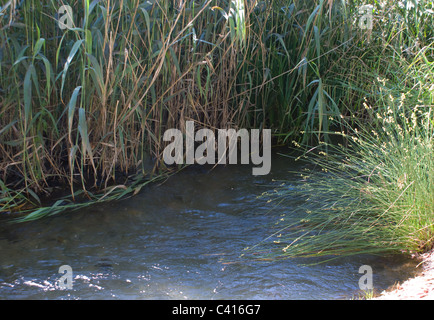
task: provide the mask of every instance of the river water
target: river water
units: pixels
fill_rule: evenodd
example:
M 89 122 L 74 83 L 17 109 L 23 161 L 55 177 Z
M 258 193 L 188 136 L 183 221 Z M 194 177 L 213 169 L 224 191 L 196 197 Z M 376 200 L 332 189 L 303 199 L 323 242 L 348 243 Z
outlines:
M 270 205 L 257 195 L 273 189 L 279 179 L 295 182 L 297 178 L 291 171 L 296 171 L 301 167 L 287 158 L 274 154 L 270 175 L 252 177 L 250 165 L 217 166 L 214 170 L 208 166 L 189 167 L 164 182 L 143 188 L 140 194 L 126 200 L 94 206 L 83 210 L 67 212 L 40 220 L 21 224 L 0 226 L 0 299 L 350 299 L 359 291 L 359 267 L 366 264 L 372 267 L 374 288 L 380 291 L 413 275 L 415 263 L 401 256 L 389 257 L 355 256 L 307 266 L 308 260 L 289 259 L 273 262 L 259 262 L 243 260 L 239 263 L 227 263 L 237 261 L 244 248 L 254 245 L 270 235 L 282 211 L 289 214 L 298 206 L 296 197 L 285 207 L 270 211 Z M 60 290 L 56 282 L 61 278 L 58 268 L 68 264 L 72 270 L 72 289 Z

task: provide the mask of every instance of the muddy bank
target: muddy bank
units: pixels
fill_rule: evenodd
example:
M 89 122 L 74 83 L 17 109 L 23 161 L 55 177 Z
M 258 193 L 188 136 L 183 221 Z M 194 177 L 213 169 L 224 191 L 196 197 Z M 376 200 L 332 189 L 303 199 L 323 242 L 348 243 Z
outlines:
M 417 300 L 421 299 L 430 300 L 434 300 L 434 250 L 429 252 L 424 254 L 417 258 L 421 261 L 417 268 L 420 269 L 419 275 L 413 278 L 407 280 L 402 283 L 398 283 L 391 288 L 382 292 L 379 296 L 374 298 L 374 300 Z

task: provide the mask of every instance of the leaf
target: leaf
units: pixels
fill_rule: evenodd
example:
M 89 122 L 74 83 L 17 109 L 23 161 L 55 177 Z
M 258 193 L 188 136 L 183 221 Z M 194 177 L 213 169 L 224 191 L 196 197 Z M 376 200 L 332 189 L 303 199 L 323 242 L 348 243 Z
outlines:
M 215 6 L 211 7 L 211 10 L 214 11 L 216 9 L 220 11 L 226 20 L 230 19 L 229 18 L 229 16 L 221 7 L 217 6 Z
M 311 129 L 313 128 L 313 124 L 314 118 L 315 108 L 317 100 L 317 97 L 319 92 L 318 88 L 317 88 L 312 97 L 308 106 L 308 109 L 306 123 L 306 127 L 305 131 L 308 132 L 309 120 L 311 120 Z M 319 80 L 314 80 L 317 81 Z
M 68 135 L 70 144 L 73 145 L 71 136 L 74 113 L 78 95 L 82 87 L 80 86 L 79 86 L 74 89 L 74 90 L 68 105 Z
M 103 72 L 100 64 L 95 57 L 91 54 L 88 53 L 86 54 L 90 62 L 91 66 L 91 70 L 93 71 L 91 74 L 93 77 L 97 85 L 99 95 L 103 97 L 104 87 L 104 81 Z
M 31 77 L 32 73 L 32 69 L 34 69 L 34 67 L 32 63 L 27 70 L 26 73 L 24 81 L 24 111 L 25 127 L 27 131 L 27 125 L 29 121 L 31 114 L 31 108 L 32 90 Z
M 144 16 L 147 30 L 148 35 L 149 35 L 151 30 L 150 23 L 150 18 L 148 12 L 143 8 L 141 8 L 141 10 Z
M 0 130 L 0 136 L 4 133 L 16 123 L 17 123 L 17 120 L 15 120 L 10 123 L 6 125 L 2 128 Z
M 306 57 L 303 57 L 301 61 L 299 62 L 297 66 L 298 66 L 298 74 L 299 76 L 302 72 L 303 78 L 303 88 L 306 88 L 306 82 L 307 72 L 307 68 L 308 62 Z
M 93 160 L 93 155 L 92 150 L 89 139 L 88 130 L 86 119 L 86 114 L 84 109 L 80 107 L 78 111 L 79 112 L 79 116 L 78 129 L 81 137 L 82 143 L 82 154 L 84 155 L 88 154 L 90 158 L 93 167 L 95 168 Z
M 324 101 L 323 90 L 322 80 L 320 79 L 319 78 L 318 93 L 318 108 L 319 128 L 319 133 L 320 135 L 322 130 L 324 117 L 325 115 L 325 122 L 327 119 L 326 114 L 326 110 Z
M 92 41 L 93 43 L 92 35 L 91 31 L 88 29 L 86 29 L 85 34 L 85 40 L 86 52 L 91 54 L 92 52 Z
M 39 219 L 46 215 L 46 208 L 40 208 L 26 215 L 25 217 L 19 218 L 15 221 L 20 222 L 25 222 Z
M 33 59 L 38 55 L 42 47 L 45 43 L 45 39 L 44 38 L 40 38 L 36 43 L 33 51 Z
M 69 54 L 63 70 L 62 76 L 61 89 L 61 96 L 63 95 L 63 91 L 64 85 L 66 79 L 66 75 L 69 67 L 72 61 L 78 50 L 84 41 L 85 40 L 79 40 L 75 42 Z
M 17 65 L 17 64 L 26 59 L 30 57 L 27 56 L 23 56 L 21 57 L 14 62 L 13 66 Z
M 319 66 L 320 52 L 320 37 L 319 30 L 317 26 L 315 26 L 313 27 L 314 33 L 315 42 L 316 46 L 316 50 L 318 62 L 318 66 Z
M 180 78 L 182 75 L 181 70 L 179 64 L 179 62 L 174 51 L 172 47 L 169 47 L 169 51 L 171 56 L 174 63 L 179 76 Z
M 288 59 L 289 62 L 290 60 L 290 55 L 285 44 L 284 40 L 282 35 L 277 33 L 274 33 L 270 35 L 270 37 L 272 36 L 276 36 L 277 38 L 284 50 Z
M 37 201 L 40 205 L 41 203 L 40 199 L 34 191 L 29 188 L 26 189 L 31 196 L 36 200 L 37 200 Z
M 53 72 L 52 71 L 52 66 L 48 59 L 42 54 L 39 54 L 39 55 L 43 61 L 45 66 L 46 80 L 46 87 L 48 99 L 50 97 L 50 93 L 52 77 Z

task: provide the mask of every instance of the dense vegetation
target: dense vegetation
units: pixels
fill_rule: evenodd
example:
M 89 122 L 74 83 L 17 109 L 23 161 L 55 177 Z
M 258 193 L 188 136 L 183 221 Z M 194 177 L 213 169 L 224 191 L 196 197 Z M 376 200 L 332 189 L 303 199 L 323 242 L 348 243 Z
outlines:
M 418 253 L 430 250 L 434 247 L 434 80 L 434 18 L 433 3 L 426 1 L 375 3 L 373 26 L 369 44 L 363 45 L 363 53 L 355 56 L 344 56 L 344 66 L 353 66 L 350 61 L 356 59 L 358 63 L 351 68 L 343 67 L 349 77 L 342 78 L 349 91 L 362 98 L 363 109 L 358 105 L 347 105 L 348 115 L 342 122 L 343 131 L 329 132 L 336 137 L 334 144 L 320 142 L 317 146 L 304 146 L 306 151 L 295 160 L 307 160 L 306 170 L 300 174 L 301 181 L 296 194 L 306 200 L 297 212 L 283 213 L 275 233 L 261 243 L 247 249 L 264 259 L 278 259 L 290 257 L 301 257 L 324 256 L 328 259 L 344 255 L 398 253 Z M 286 201 L 293 201 L 296 193 L 284 183 L 282 187 L 265 196 L 278 206 Z M 301 147 L 295 140 L 294 145 Z
M 78 0 L 64 1 L 13 0 L 2 2 L 0 9 L 0 212 L 20 212 L 28 220 L 101 201 L 111 200 L 139 192 L 144 185 L 171 172 L 161 160 L 164 144 L 162 137 L 165 130 L 171 128 L 185 129 L 185 122 L 193 119 L 199 128 L 272 128 L 276 142 L 315 147 L 327 156 L 309 159 L 319 164 L 327 178 L 311 173 L 303 192 L 318 194 L 319 207 L 306 200 L 310 214 L 303 221 L 281 227 L 288 240 L 280 238 L 262 251 L 266 256 L 283 257 L 301 254 L 349 252 L 359 245 L 373 250 L 410 248 L 430 249 L 433 238 L 433 190 L 434 9 L 431 1 L 374 1 L 368 11 L 359 11 L 365 1 L 288 0 L 260 1 L 253 0 L 201 1 Z M 72 25 L 59 24 L 65 12 L 58 9 L 65 4 L 72 8 Z M 297 235 L 306 226 L 310 231 L 293 243 L 293 226 Z M 343 138 L 344 146 L 330 144 L 336 134 Z M 372 12 L 372 26 L 364 20 Z

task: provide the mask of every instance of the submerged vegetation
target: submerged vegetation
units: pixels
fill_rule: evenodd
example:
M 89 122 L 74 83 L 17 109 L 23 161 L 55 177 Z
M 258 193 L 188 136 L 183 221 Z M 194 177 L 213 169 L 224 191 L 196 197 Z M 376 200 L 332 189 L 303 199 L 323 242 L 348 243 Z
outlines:
M 146 184 L 174 172 L 161 161 L 164 147 L 163 136 L 166 129 L 176 128 L 184 132 L 186 121 L 194 121 L 199 128 L 271 128 L 277 143 L 292 143 L 320 153 L 307 152 L 309 160 L 322 170 L 302 174 L 306 183 L 299 189 L 307 196 L 301 221 L 281 222 L 279 232 L 254 248 L 267 258 L 393 251 L 422 251 L 433 247 L 434 172 L 433 168 L 434 102 L 434 8 L 431 1 L 373 1 L 367 12 L 359 10 L 365 1 L 296 0 L 292 1 L 205 0 L 195 1 L 84 0 L 66 1 L 13 0 L 1 2 L 0 14 L 0 212 L 18 213 L 22 222 L 101 201 L 111 200 L 138 193 Z M 72 8 L 71 25 L 59 25 L 62 4 Z M 372 25 L 360 23 L 371 12 Z M 276 199 L 284 199 L 287 191 L 281 189 Z M 335 143 L 335 136 L 339 136 L 341 144 Z

